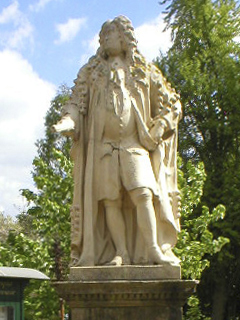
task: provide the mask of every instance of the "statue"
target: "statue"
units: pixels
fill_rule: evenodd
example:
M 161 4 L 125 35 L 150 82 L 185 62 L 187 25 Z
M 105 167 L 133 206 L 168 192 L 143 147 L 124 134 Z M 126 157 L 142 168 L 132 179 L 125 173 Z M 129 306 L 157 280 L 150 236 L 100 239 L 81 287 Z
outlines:
M 79 71 L 70 99 L 64 107 L 62 120 L 53 127 L 56 132 L 60 132 L 73 138 L 71 154 L 74 162 L 74 195 L 71 213 L 71 266 L 118 265 L 138 264 L 142 265 L 161 264 L 178 264 L 180 260 L 173 254 L 172 249 L 176 243 L 179 229 L 179 207 L 180 199 L 177 184 L 177 170 L 176 166 L 178 125 L 181 115 L 181 106 L 178 95 L 155 66 L 146 62 L 138 50 L 133 28 L 129 19 L 122 15 L 103 24 L 100 34 L 100 46 L 96 54 Z

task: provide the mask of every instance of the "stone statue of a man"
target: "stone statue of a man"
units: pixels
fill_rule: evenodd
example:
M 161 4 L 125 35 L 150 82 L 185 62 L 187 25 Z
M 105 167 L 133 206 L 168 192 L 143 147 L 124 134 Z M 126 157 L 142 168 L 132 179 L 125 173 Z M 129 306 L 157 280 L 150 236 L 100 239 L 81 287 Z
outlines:
M 177 126 L 181 115 L 181 107 L 179 97 L 155 66 L 146 62 L 138 50 L 133 28 L 128 18 L 121 16 L 104 23 L 100 33 L 100 47 L 95 56 L 91 57 L 88 63 L 80 69 L 70 99 L 64 107 L 63 118 L 53 129 L 73 137 L 72 157 L 74 162 L 74 196 L 71 214 L 72 233 L 71 237 L 71 257 L 73 266 L 144 264 L 178 263 L 178 258 L 173 254 L 172 249 L 176 242 L 179 225 L 179 192 L 177 188 L 176 169 Z

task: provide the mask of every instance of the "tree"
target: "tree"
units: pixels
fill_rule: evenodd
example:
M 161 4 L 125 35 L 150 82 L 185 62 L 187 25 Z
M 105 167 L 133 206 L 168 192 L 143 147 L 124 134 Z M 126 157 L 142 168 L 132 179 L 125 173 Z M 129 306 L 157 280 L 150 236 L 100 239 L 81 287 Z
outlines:
M 204 183 L 206 176 L 203 163 L 194 164 L 190 161 L 188 161 L 184 170 L 179 169 L 178 175 L 179 185 L 181 192 L 182 203 L 181 216 L 181 220 L 182 230 L 178 238 L 178 242 L 175 251 L 181 260 L 182 274 L 183 279 L 195 279 L 200 280 L 203 272 L 210 266 L 210 257 L 221 251 L 224 246 L 230 241 L 226 238 L 221 236 L 215 237 L 211 231 L 211 227 L 212 223 L 223 220 L 225 213 L 225 206 L 219 205 L 210 212 L 209 208 L 203 205 L 198 216 L 195 213 L 195 209 L 201 207 L 201 199 L 203 192 Z M 184 309 L 185 320 L 205 320 L 209 319 L 202 314 L 198 296 L 195 295 L 189 298 L 187 308 Z M 179 168 L 183 167 L 181 163 L 179 163 Z
M 22 227 L 21 232 L 10 232 L 4 243 L 0 243 L 0 264 L 10 266 L 35 268 L 43 272 L 53 280 L 64 280 L 68 272 L 68 268 L 70 251 L 70 207 L 72 200 L 72 164 L 69 158 L 70 142 L 68 138 L 61 137 L 51 131 L 51 126 L 59 120 L 61 112 L 62 106 L 67 100 L 69 96 L 69 91 L 66 87 L 62 87 L 61 90 L 52 102 L 45 119 L 45 138 L 38 141 L 36 144 L 38 151 L 38 155 L 33 161 L 33 178 L 37 191 L 33 191 L 26 189 L 22 189 L 22 194 L 28 201 L 28 210 L 18 216 L 18 222 Z M 63 306 L 51 284 L 47 282 L 40 283 L 35 281 L 25 290 L 25 318 L 28 319 L 54 320 L 59 318 L 58 314 Z
M 55 97 L 47 114 L 45 120 L 45 138 L 37 142 L 38 155 L 33 162 L 34 169 L 33 174 L 33 178 L 37 188 L 37 192 L 33 192 L 29 190 L 23 190 L 22 193 L 29 202 L 30 207 L 27 213 L 27 217 L 32 217 L 32 225 L 35 232 L 46 246 L 47 254 L 47 259 L 50 264 L 49 272 L 47 273 L 52 279 L 61 280 L 65 279 L 68 272 L 68 268 L 70 251 L 70 208 L 72 200 L 72 163 L 69 157 L 70 151 L 70 142 L 68 138 L 61 137 L 51 130 L 52 125 L 60 119 L 62 106 L 68 100 L 70 90 L 63 86 L 60 93 Z M 44 301 L 51 301 L 55 308 L 52 308 L 52 312 L 53 320 L 56 316 L 59 308 L 56 292 L 50 300 L 49 297 L 49 292 L 54 291 L 52 287 L 50 291 L 48 286 L 45 283 L 46 290 L 42 290 Z M 43 319 L 43 315 L 41 310 L 46 310 L 46 319 L 49 318 L 49 311 L 45 304 L 45 308 L 39 308 L 39 319 Z
M 212 259 L 210 268 L 203 279 L 202 296 L 202 305 L 205 305 L 205 312 L 217 320 L 233 318 L 240 314 L 237 303 L 240 297 L 239 292 L 240 276 L 239 271 L 240 257 L 237 249 L 240 244 L 239 232 L 240 226 L 239 206 L 240 168 L 239 155 L 240 85 L 239 59 L 240 47 L 235 38 L 239 33 L 239 8 L 234 0 L 195 0 L 171 0 L 166 10 L 165 19 L 168 27 L 172 28 L 173 46 L 165 56 L 161 56 L 156 62 L 164 72 L 170 82 L 174 84 L 181 96 L 184 109 L 184 117 L 180 129 L 180 150 L 184 163 L 189 159 L 204 162 L 207 176 L 204 188 L 202 203 L 208 205 L 211 211 L 218 203 L 223 203 L 226 207 L 226 217 L 223 222 L 215 222 L 212 227 L 215 235 L 221 235 L 227 237 L 231 240 L 230 244 L 224 247 L 223 251 Z M 195 215 L 200 213 L 195 210 Z
M 5 216 L 3 212 L 0 212 L 0 242 L 4 242 L 7 240 L 8 236 L 11 231 L 11 230 L 15 230 L 19 231 L 21 230 L 21 226 L 15 221 L 13 219 L 11 216 Z

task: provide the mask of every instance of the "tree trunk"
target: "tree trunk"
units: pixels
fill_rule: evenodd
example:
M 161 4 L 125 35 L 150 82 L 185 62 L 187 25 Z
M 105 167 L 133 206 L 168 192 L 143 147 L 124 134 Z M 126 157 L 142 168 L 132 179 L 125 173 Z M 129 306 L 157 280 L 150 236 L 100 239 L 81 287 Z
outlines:
M 213 296 L 212 315 L 211 319 L 214 320 L 226 320 L 225 317 L 226 312 L 227 294 L 228 288 L 226 280 L 223 274 L 223 277 L 219 277 L 219 279 L 215 281 L 215 288 Z

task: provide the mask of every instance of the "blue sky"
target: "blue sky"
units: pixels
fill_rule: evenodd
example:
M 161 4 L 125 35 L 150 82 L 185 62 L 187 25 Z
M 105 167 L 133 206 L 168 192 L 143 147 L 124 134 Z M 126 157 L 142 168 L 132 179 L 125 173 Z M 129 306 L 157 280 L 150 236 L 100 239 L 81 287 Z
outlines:
M 163 33 L 164 26 L 162 13 L 163 9 L 159 4 L 158 0 L 31 0 L 0 0 L 0 140 L 0 212 L 14 216 L 27 206 L 21 197 L 18 189 L 25 188 L 34 189 L 31 176 L 32 161 L 36 153 L 35 141 L 44 136 L 44 117 L 60 85 L 64 83 L 71 87 L 79 69 L 98 48 L 98 33 L 103 23 L 107 20 L 122 14 L 130 18 L 134 26 L 140 50 L 146 57 L 150 61 L 158 55 L 160 47 L 165 52 L 170 45 L 170 31 Z

